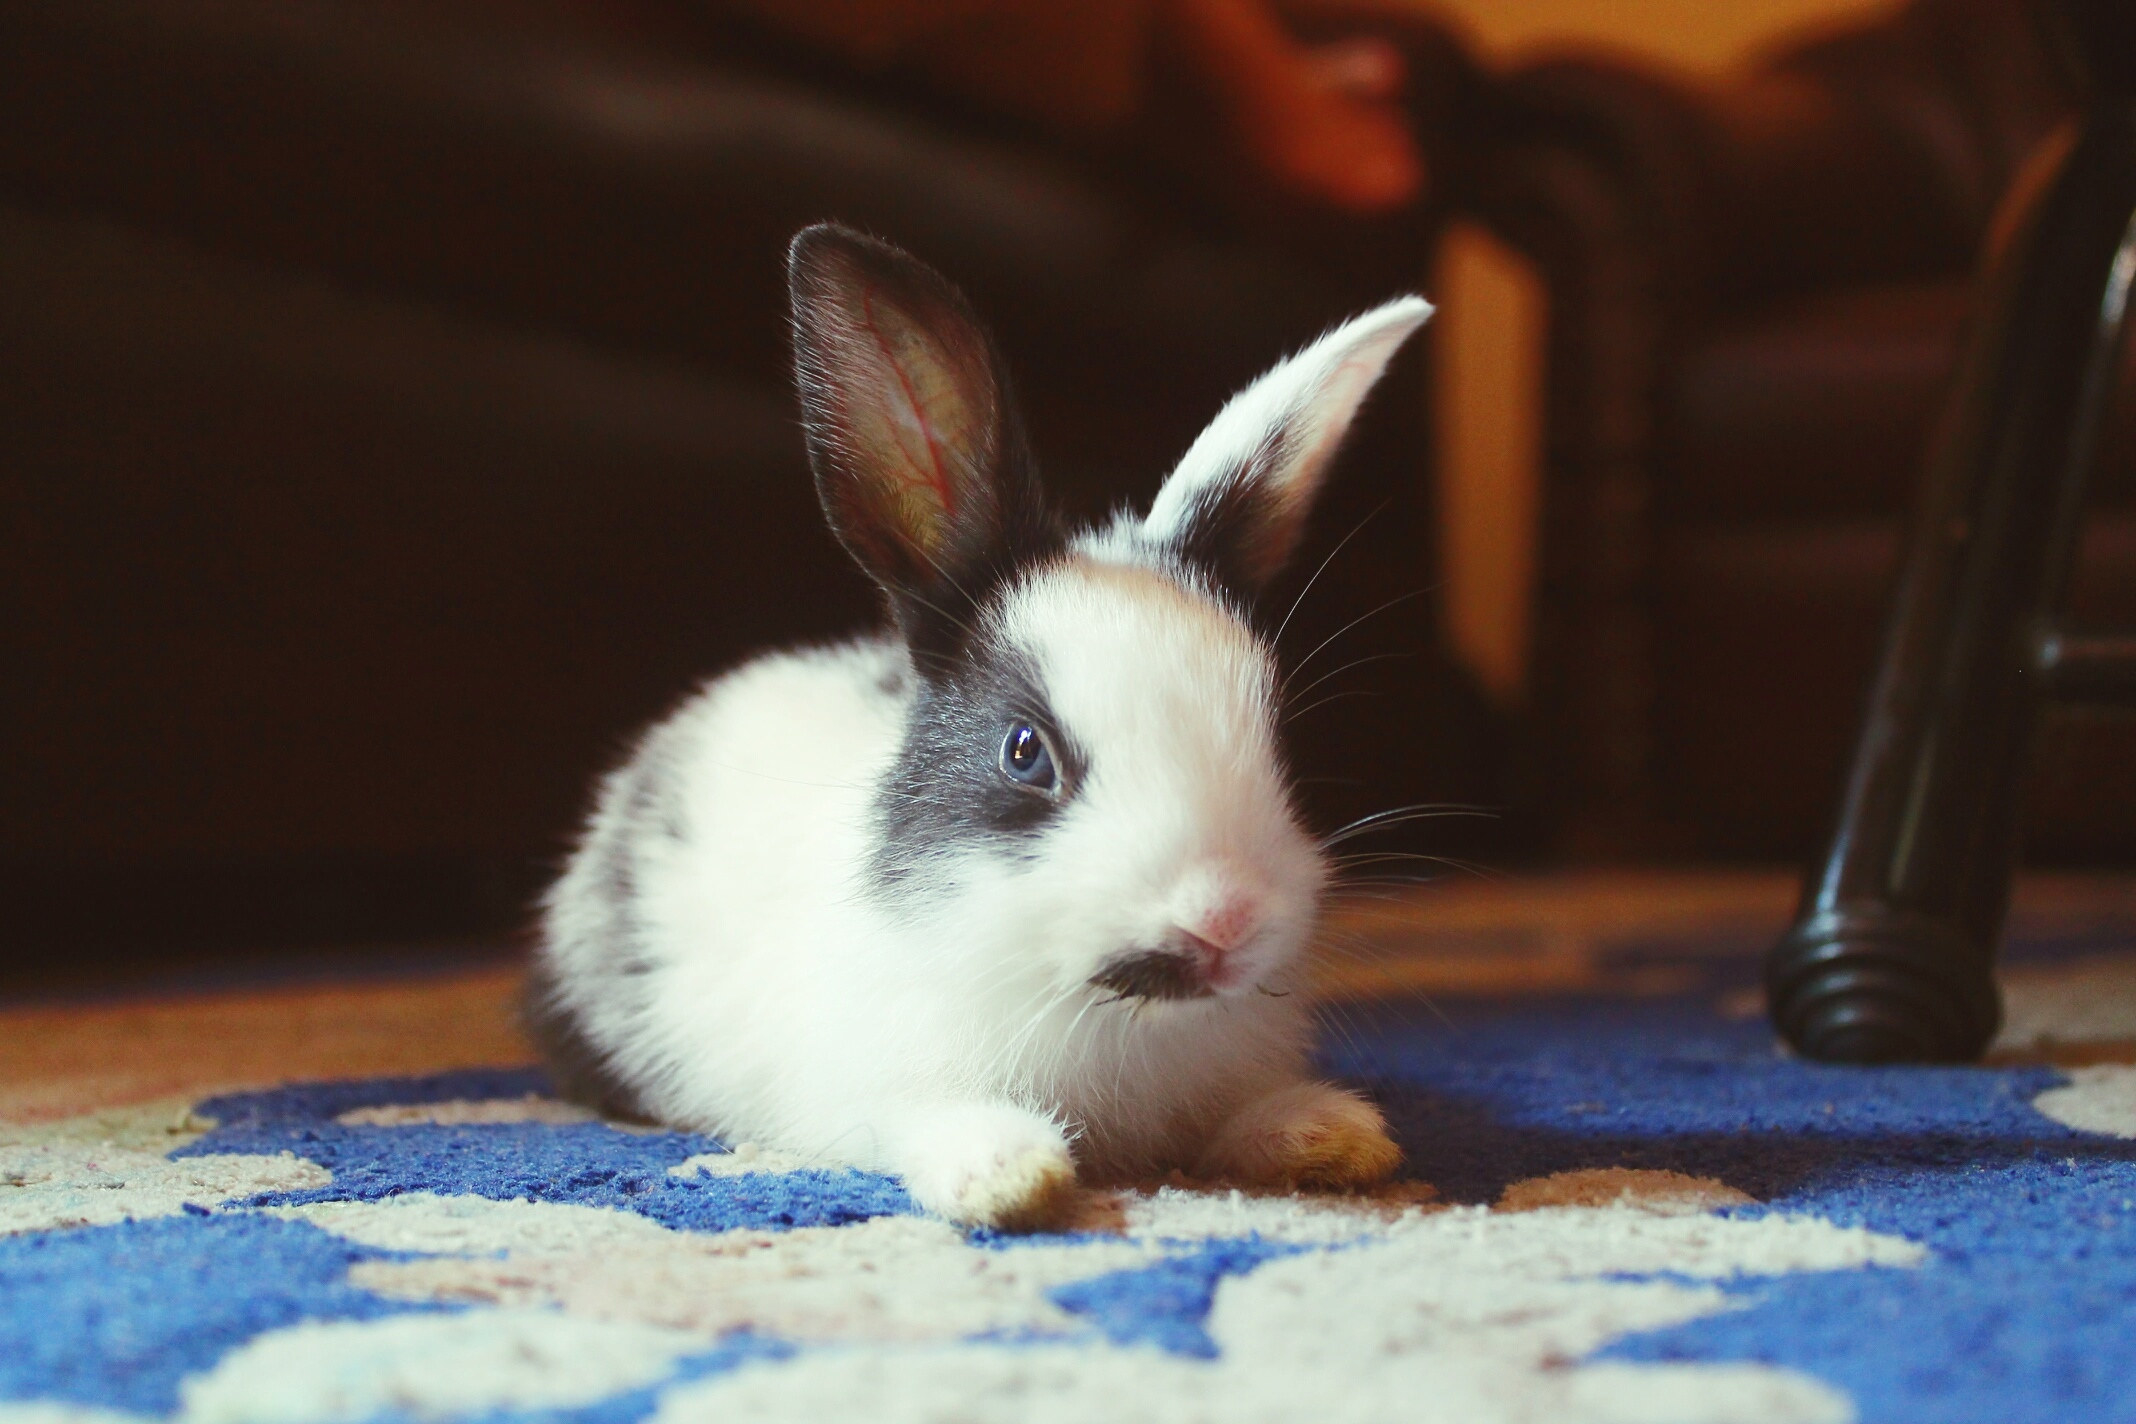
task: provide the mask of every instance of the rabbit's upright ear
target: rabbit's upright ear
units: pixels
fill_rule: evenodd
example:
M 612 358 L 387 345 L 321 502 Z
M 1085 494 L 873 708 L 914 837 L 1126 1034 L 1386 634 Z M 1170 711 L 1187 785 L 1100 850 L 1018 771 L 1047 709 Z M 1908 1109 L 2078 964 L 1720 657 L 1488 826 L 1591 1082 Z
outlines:
M 1231 400 L 1192 445 L 1158 493 L 1143 527 L 1147 536 L 1247 596 L 1257 593 L 1279 572 L 1296 547 L 1324 475 L 1361 404 L 1398 348 L 1433 312 L 1420 296 L 1393 300 L 1337 328 L 1253 382 Z
M 960 292 L 934 270 L 893 246 L 827 223 L 803 230 L 790 245 L 789 268 L 797 376 L 815 480 L 828 523 L 849 552 L 887 593 L 906 635 L 922 643 L 930 631 L 954 639 L 955 627 L 930 628 L 931 618 L 957 623 L 1050 527 L 998 351 Z

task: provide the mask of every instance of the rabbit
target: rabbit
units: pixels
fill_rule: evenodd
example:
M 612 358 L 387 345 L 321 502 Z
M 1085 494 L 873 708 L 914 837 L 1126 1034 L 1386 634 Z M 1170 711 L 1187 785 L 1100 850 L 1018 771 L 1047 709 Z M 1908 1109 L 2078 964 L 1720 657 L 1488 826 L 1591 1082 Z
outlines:
M 850 642 L 765 654 L 707 682 L 604 780 L 583 837 L 544 902 L 529 992 L 530 1022 L 565 1090 L 613 1111 L 900 1178 L 918 1207 L 967 1226 L 1024 1232 L 1060 1223 L 1078 1182 L 1142 1180 L 1173 1171 L 1249 1184 L 1350 1190 L 1389 1178 L 1401 1159 L 1374 1105 L 1307 1072 L 1313 1025 L 1302 976 L 1329 867 L 1298 815 L 1277 742 L 1279 670 L 1252 603 L 1296 546 L 1316 491 L 1362 400 L 1431 305 L 1405 295 L 1340 326 L 1244 388 L 1193 443 L 1144 513 L 1070 529 L 1047 506 L 997 349 L 959 290 L 911 255 L 852 230 L 821 224 L 798 233 L 788 253 L 793 328 L 807 448 L 828 525 L 885 597 L 888 629 Z

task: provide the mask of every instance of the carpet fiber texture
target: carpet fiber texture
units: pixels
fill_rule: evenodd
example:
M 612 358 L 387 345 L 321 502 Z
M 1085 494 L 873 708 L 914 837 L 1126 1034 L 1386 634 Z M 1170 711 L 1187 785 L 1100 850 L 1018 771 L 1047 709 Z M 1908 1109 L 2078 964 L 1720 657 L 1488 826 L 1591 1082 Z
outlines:
M 14 1085 L 12 1125 L 0 1127 L 0 1424 L 117 1418 L 234 1421 L 538 1420 L 1341 1421 L 2136 1420 L 2136 963 L 2126 896 L 2022 921 L 2008 976 L 2012 1025 L 1988 1068 L 1853 1070 L 1809 1066 L 1778 1053 L 1746 990 L 1775 903 L 1750 898 L 1608 931 L 1609 915 L 1528 914 L 1489 956 L 1432 947 L 1464 911 L 1401 908 L 1359 934 L 1390 949 L 1328 1012 L 1327 1071 L 1378 1096 L 1408 1153 L 1410 1182 L 1371 1198 L 1256 1196 L 1183 1181 L 1087 1195 L 1077 1231 L 1019 1239 L 962 1231 L 915 1213 L 896 1182 L 691 1135 L 613 1126 L 550 1098 L 537 1070 L 446 1066 L 447 1071 L 144 1096 L 154 1074 L 101 1105 Z M 1531 930 L 1531 973 L 1507 974 Z

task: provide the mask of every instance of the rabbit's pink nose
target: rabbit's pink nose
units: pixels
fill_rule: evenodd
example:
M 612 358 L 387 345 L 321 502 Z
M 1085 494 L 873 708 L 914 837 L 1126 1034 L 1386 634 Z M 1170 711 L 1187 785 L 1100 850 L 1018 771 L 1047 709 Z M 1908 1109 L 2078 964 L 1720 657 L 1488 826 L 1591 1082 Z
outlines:
M 1236 972 L 1235 964 L 1226 948 L 1188 930 L 1176 929 L 1173 938 L 1173 950 L 1189 961 L 1191 977 L 1205 989 L 1227 987 Z
M 1245 972 L 1238 949 L 1249 943 L 1259 928 L 1258 912 L 1248 909 L 1224 916 L 1204 918 L 1200 923 L 1199 932 L 1181 927 L 1174 932 L 1177 951 L 1191 959 L 1196 975 L 1203 984 L 1216 989 L 1232 988 Z
M 1199 916 L 1187 932 L 1194 938 L 1227 953 L 1250 941 L 1260 928 L 1261 907 L 1257 898 L 1245 892 L 1233 892 L 1225 895 L 1203 915 Z

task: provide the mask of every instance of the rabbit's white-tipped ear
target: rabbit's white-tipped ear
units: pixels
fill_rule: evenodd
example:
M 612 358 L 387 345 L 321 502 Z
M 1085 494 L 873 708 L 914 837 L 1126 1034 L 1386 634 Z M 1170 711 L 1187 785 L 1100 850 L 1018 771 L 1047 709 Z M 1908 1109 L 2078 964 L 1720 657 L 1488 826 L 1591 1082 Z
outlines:
M 1204 430 L 1163 485 L 1144 523 L 1145 535 L 1243 591 L 1256 592 L 1278 573 L 1299 542 L 1314 497 L 1359 407 L 1403 342 L 1429 318 L 1434 308 L 1420 297 L 1408 296 L 1387 303 L 1331 331 L 1239 392 Z

